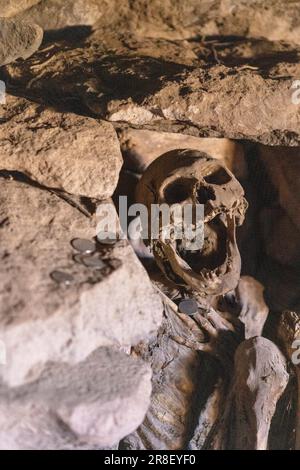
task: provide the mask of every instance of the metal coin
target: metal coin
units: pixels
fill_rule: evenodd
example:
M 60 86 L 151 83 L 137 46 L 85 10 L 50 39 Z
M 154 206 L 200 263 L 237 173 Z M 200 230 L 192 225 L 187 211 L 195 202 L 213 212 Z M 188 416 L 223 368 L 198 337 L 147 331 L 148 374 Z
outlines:
M 53 271 L 51 274 L 51 278 L 56 281 L 56 282 L 65 284 L 66 285 L 70 285 L 74 280 L 73 276 L 64 272 L 60 271 Z
M 99 232 L 97 235 L 97 239 L 100 244 L 105 245 L 115 245 L 119 240 L 118 241 L 118 237 L 115 233 L 109 232 Z
M 75 254 L 77 255 L 73 255 L 73 259 L 76 263 L 83 264 L 83 255 L 81 254 Z
M 93 256 L 82 256 L 81 259 L 82 259 L 82 263 L 87 267 L 93 268 L 96 269 L 101 269 L 105 267 L 106 267 L 106 265 L 104 261 L 101 258 Z
M 183 313 L 191 316 L 196 314 L 198 311 L 198 305 L 195 299 L 183 299 L 179 304 L 178 308 L 180 313 Z
M 94 241 L 86 239 L 76 238 L 72 240 L 71 244 L 74 249 L 82 253 L 91 253 L 95 252 L 96 248 L 96 245 Z

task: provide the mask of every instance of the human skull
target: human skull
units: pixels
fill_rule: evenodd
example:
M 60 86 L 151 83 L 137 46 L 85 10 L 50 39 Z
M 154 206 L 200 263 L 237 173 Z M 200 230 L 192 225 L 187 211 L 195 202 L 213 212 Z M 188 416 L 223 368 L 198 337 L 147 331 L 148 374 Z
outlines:
M 200 294 L 203 298 L 223 294 L 235 288 L 238 282 L 240 274 L 240 257 L 236 242 L 235 230 L 243 221 L 247 205 L 242 187 L 232 173 L 219 161 L 202 152 L 189 149 L 169 151 L 155 160 L 146 170 L 137 187 L 137 202 L 145 205 L 148 211 L 148 239 L 146 243 L 150 244 L 154 256 L 158 265 L 168 279 L 185 288 L 190 288 Z M 194 207 L 198 204 L 204 205 L 204 220 L 192 220 L 194 229 L 200 223 L 204 224 L 204 243 L 200 250 L 187 249 L 187 242 L 184 238 L 180 240 L 165 235 L 166 231 L 163 222 L 160 223 L 158 237 L 153 238 L 151 230 L 151 211 L 154 204 L 180 205 L 182 207 L 189 203 Z M 171 217 L 171 225 L 175 225 L 171 234 L 175 232 L 176 219 Z

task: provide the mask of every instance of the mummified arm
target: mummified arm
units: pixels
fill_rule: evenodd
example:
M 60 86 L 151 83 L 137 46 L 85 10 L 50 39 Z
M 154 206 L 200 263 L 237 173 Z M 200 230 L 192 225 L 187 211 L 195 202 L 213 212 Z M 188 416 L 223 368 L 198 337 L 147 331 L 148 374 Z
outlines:
M 215 433 L 210 436 L 209 448 L 221 449 L 266 450 L 268 445 L 268 439 L 271 421 L 276 409 L 277 402 L 285 389 L 288 382 L 288 376 L 285 358 L 275 344 L 263 337 L 256 337 L 243 341 L 235 352 L 234 376 L 226 402 L 224 413 L 216 427 Z
M 225 310 L 234 313 L 244 325 L 245 329 L 245 339 L 246 339 L 256 336 L 261 336 L 266 321 L 269 313 L 269 309 L 266 304 L 264 298 L 264 286 L 257 280 L 250 276 L 242 276 L 235 290 L 225 295 L 223 302 Z

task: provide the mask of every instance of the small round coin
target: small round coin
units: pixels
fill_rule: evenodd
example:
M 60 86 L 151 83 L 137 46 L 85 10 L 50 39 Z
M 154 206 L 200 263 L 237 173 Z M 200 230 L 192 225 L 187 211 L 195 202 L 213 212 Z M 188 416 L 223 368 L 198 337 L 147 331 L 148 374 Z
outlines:
M 95 256 L 82 256 L 81 259 L 82 259 L 82 263 L 87 267 L 93 268 L 96 269 L 101 269 L 105 267 L 106 267 L 106 265 L 104 261 L 100 258 Z
M 72 247 L 76 250 L 82 253 L 91 253 L 95 252 L 96 248 L 96 245 L 94 241 L 86 239 L 76 238 L 71 241 L 71 243 Z
M 55 281 L 66 285 L 70 285 L 74 280 L 73 276 L 67 273 L 60 271 L 53 271 L 50 276 Z
M 100 244 L 105 245 L 115 245 L 118 241 L 118 237 L 115 233 L 109 232 L 99 232 L 97 235 L 97 239 Z
M 178 308 L 180 313 L 183 313 L 191 316 L 196 314 L 198 311 L 198 305 L 195 299 L 183 299 L 179 304 Z

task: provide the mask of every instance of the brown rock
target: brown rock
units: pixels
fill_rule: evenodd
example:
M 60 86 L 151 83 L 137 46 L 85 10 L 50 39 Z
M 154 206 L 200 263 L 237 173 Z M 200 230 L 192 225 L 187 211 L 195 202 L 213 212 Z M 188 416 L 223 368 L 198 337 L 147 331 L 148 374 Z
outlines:
M 73 194 L 101 199 L 106 199 L 112 195 L 117 184 L 122 163 L 122 158 L 118 140 L 115 132 L 111 124 L 101 121 L 68 113 L 57 113 L 51 109 L 42 107 L 23 99 L 8 97 L 6 106 L 0 107 L 0 118 L 3 122 L 0 126 L 0 169 L 20 171 L 44 186 L 60 189 Z
M 76 0 L 75 2 L 72 0 L 41 0 L 35 4 L 35 5 L 18 15 L 19 18 L 36 22 L 38 24 L 45 29 L 58 29 L 76 25 L 93 25 L 96 21 L 100 20 L 102 16 L 107 16 L 109 5 L 106 1 L 98 0 Z
M 4 17 L 10 17 L 14 16 L 23 11 L 40 2 L 40 0 L 0 0 L 0 6 L 1 16 Z
M 222 137 L 252 140 L 271 145 L 298 145 L 300 141 L 300 118 L 299 105 L 292 103 L 294 77 L 300 76 L 299 51 L 295 46 L 263 40 L 241 40 L 237 49 L 235 39 L 225 42 L 220 37 L 217 56 L 213 54 L 210 45 L 199 41 L 170 41 L 154 38 L 144 39 L 134 34 L 118 35 L 99 28 L 93 35 L 68 49 L 64 46 L 60 52 L 52 50 L 47 46 L 26 63 L 10 65 L 6 69 L 7 82 L 21 93 L 29 94 L 42 102 L 49 102 L 55 98 L 58 105 L 70 97 L 88 108 L 89 112 L 122 126 L 126 124 L 136 128 L 180 133 L 203 137 Z
M 199 138 L 183 134 L 167 133 L 161 133 L 153 131 L 143 130 L 127 129 L 119 133 L 119 137 L 126 167 L 134 171 L 142 173 L 148 167 L 151 162 L 159 156 L 171 150 L 188 148 L 202 151 L 215 158 L 222 160 L 229 169 L 239 178 L 245 178 L 247 174 L 246 162 L 242 145 L 228 139 L 206 138 Z
M 5 10 L 18 12 L 31 4 L 40 3 L 25 12 L 25 17 L 38 21 L 47 29 L 60 28 L 76 24 L 94 24 L 97 20 L 102 26 L 116 30 L 125 29 L 137 32 L 148 37 L 161 37 L 171 39 L 193 38 L 199 36 L 209 37 L 215 35 L 232 36 L 245 36 L 251 38 L 266 38 L 270 40 L 282 40 L 300 44 L 300 16 L 297 2 L 281 0 L 261 0 L 257 1 L 225 0 L 208 0 L 204 1 L 194 0 L 177 1 L 171 0 L 150 0 L 139 0 L 133 3 L 128 0 L 109 0 L 76 0 L 76 2 L 69 0 L 21 0 L 21 7 L 16 6 L 17 1 L 11 0 L 5 6 Z
M 21 21 L 2 18 L 0 18 L 0 66 L 8 64 L 19 58 L 26 59 L 32 55 L 40 46 L 43 38 L 43 30 L 38 25 Z
M 100 222 L 94 217 L 88 217 L 56 194 L 19 182 L 0 179 L 0 257 L 1 261 L 0 278 L 0 339 L 6 350 L 6 365 L 0 368 L 0 378 L 9 385 L 19 385 L 36 379 L 49 361 L 75 363 L 82 361 L 99 346 L 122 345 L 129 346 L 154 333 L 161 322 L 162 306 L 160 298 L 154 291 L 146 273 L 126 240 L 113 247 L 100 250 L 99 255 L 106 265 L 105 269 L 98 271 L 75 262 L 73 256 L 77 253 L 71 246 L 72 238 L 94 238 Z M 57 282 L 50 277 L 55 270 L 74 277 L 70 285 Z

